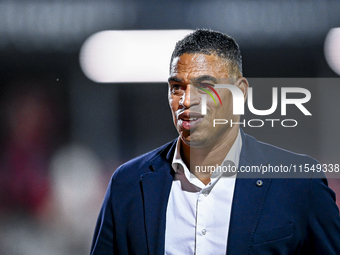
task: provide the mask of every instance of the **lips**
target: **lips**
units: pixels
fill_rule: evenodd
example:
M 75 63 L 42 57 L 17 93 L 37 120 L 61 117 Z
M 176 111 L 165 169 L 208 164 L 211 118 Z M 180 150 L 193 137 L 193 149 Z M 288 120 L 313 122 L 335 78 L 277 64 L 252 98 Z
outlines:
M 195 118 L 191 117 L 192 118 L 183 118 L 183 120 L 188 121 L 193 121 L 198 119 L 199 118 Z
M 188 130 L 196 128 L 203 119 L 204 116 L 202 114 L 195 112 L 185 111 L 178 115 L 178 123 L 183 129 Z

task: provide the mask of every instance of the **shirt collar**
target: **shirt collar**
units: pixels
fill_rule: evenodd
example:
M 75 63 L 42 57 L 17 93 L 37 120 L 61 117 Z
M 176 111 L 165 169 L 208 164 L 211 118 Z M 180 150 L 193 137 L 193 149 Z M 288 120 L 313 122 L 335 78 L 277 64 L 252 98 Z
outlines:
M 181 157 L 180 148 L 181 150 L 181 145 L 180 138 L 178 138 L 176 145 L 176 147 L 173 158 L 172 163 L 172 167 L 175 172 L 182 171 L 185 175 L 188 180 L 190 180 L 192 175 L 184 162 Z M 235 165 L 237 170 L 239 164 L 239 160 L 242 147 L 242 141 L 241 134 L 240 130 L 238 130 L 238 134 L 231 148 L 226 156 L 223 161 L 222 164 L 228 161 L 232 161 Z

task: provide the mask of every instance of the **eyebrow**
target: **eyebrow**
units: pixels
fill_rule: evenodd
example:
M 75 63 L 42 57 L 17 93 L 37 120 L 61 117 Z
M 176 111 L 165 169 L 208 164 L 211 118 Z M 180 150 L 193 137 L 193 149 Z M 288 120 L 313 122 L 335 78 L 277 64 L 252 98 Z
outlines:
M 169 77 L 168 80 L 169 84 L 171 81 L 176 82 L 182 82 L 183 80 L 174 76 L 173 77 Z
M 216 79 L 215 77 L 208 75 L 204 75 L 194 78 L 192 78 L 191 81 L 195 83 L 199 83 L 206 80 L 209 81 L 211 81 L 216 84 L 217 83 L 218 83 L 217 77 Z M 172 82 L 170 81 L 177 82 L 182 82 L 183 80 L 177 77 L 173 76 L 168 78 L 168 82 Z
M 209 81 L 211 81 L 216 84 L 217 82 L 218 84 L 217 78 L 214 77 L 209 75 L 204 75 L 200 76 L 196 78 L 192 78 L 191 81 L 195 83 L 195 82 L 198 83 L 199 83 L 206 80 Z

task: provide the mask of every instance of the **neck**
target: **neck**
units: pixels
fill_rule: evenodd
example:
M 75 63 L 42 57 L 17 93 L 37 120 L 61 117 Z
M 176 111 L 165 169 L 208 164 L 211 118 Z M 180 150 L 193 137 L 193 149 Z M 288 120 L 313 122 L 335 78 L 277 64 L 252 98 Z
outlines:
M 212 173 L 208 171 L 203 172 L 199 170 L 201 165 L 203 167 L 221 165 L 224 159 L 230 150 L 237 137 L 239 130 L 239 126 L 235 125 L 228 130 L 217 142 L 200 147 L 191 147 L 186 144 L 182 141 L 181 151 L 181 155 L 184 162 L 187 166 L 191 173 L 192 173 L 205 184 L 209 184 Z

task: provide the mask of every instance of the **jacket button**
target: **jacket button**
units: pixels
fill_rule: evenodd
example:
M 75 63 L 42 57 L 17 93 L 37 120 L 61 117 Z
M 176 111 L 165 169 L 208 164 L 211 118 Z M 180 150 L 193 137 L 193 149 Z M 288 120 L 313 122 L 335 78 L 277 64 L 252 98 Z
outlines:
M 261 187 L 263 185 L 263 181 L 261 180 L 257 180 L 256 182 L 256 186 L 259 187 Z

